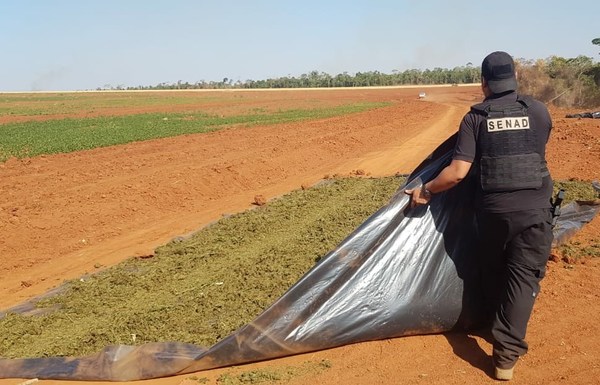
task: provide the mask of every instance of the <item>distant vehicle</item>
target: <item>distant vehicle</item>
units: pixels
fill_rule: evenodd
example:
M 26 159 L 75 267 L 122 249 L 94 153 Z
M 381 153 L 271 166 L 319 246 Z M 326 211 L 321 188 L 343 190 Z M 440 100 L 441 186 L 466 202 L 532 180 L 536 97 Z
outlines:
M 419 99 L 422 99 L 426 97 L 426 93 L 424 92 L 420 92 L 419 95 Z

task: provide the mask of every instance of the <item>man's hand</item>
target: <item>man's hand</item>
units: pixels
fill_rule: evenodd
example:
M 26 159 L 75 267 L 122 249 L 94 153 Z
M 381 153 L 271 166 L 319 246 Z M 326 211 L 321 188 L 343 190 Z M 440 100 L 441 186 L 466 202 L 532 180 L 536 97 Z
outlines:
M 411 205 L 410 203 L 411 209 L 421 205 L 425 205 L 429 203 L 431 199 L 431 193 L 423 186 L 412 189 L 408 189 L 404 191 L 407 195 L 411 195 Z
M 465 178 L 470 170 L 472 163 L 466 161 L 454 159 L 448 166 L 444 168 L 436 178 L 429 182 L 418 188 L 405 190 L 406 194 L 411 195 L 411 208 L 430 203 L 432 193 L 439 193 L 448 190 L 456 185 Z

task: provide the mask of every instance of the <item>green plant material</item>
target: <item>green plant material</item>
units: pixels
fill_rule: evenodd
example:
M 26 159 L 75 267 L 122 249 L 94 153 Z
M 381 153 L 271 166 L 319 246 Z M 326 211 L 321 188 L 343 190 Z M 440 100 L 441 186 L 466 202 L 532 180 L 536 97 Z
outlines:
M 578 241 L 572 241 L 565 244 L 559 246 L 557 250 L 560 255 L 565 259 L 574 261 L 582 258 L 593 257 L 600 257 L 600 237 L 584 244 Z
M 598 194 L 594 189 L 592 185 L 589 181 L 570 180 L 568 181 L 554 181 L 554 196 L 561 189 L 565 189 L 565 198 L 562 205 L 568 204 L 573 201 L 593 201 L 598 198 Z M 570 241 L 557 247 L 555 251 L 561 256 L 567 260 L 577 260 L 586 257 L 600 257 L 600 238 L 588 240 L 585 244 L 578 241 Z
M 69 282 L 64 294 L 38 302 L 39 310 L 50 309 L 48 313 L 37 316 L 27 316 L 10 313 L 0 320 L 0 357 L 80 356 L 94 353 L 109 345 L 120 344 L 136 345 L 149 342 L 176 341 L 210 347 L 253 319 L 275 301 L 319 260 L 337 245 L 370 215 L 385 203 L 402 183 L 402 178 L 389 177 L 378 179 L 354 178 L 327 181 L 311 189 L 295 191 L 258 208 L 225 218 L 184 240 L 179 238 L 157 249 L 155 258 L 129 260 L 91 276 Z M 578 181 L 556 182 L 556 188 L 566 188 L 568 200 L 589 199 L 589 183 Z M 598 255 L 600 251 L 600 238 L 589 244 L 570 243 L 562 247 L 571 255 Z
M 134 345 L 150 342 L 172 341 L 185 342 L 207 347 L 213 345 L 253 319 L 275 301 L 319 260 L 341 242 L 345 237 L 388 200 L 402 182 L 402 178 L 390 177 L 379 179 L 353 178 L 326 181 L 313 188 L 295 191 L 258 208 L 223 219 L 183 241 L 179 238 L 156 250 L 156 257 L 147 259 L 131 259 L 86 278 L 69 282 L 63 294 L 38 302 L 39 309 L 60 309 L 40 316 L 9 314 L 0 320 L 0 356 L 10 358 L 52 356 L 79 356 L 94 353 L 109 345 L 121 344 Z
M 272 383 L 284 381 L 288 381 L 294 378 L 317 374 L 332 367 L 331 362 L 327 360 L 323 360 L 319 362 L 308 361 L 299 366 L 294 366 L 276 367 L 243 372 L 238 374 L 228 373 L 223 374 L 218 377 L 217 383 L 223 385 L 238 385 L 247 384 Z
M 590 181 L 586 181 L 570 180 L 568 181 L 554 181 L 554 189 L 553 196 L 556 196 L 557 192 L 561 189 L 565 190 L 565 197 L 563 203 L 563 205 L 573 201 L 592 201 L 598 198 L 598 195 L 595 191 Z
M 64 153 L 122 144 L 138 141 L 176 136 L 186 134 L 205 133 L 235 126 L 269 125 L 338 116 L 360 112 L 389 105 L 389 103 L 355 103 L 336 107 L 326 108 L 285 110 L 276 112 L 229 116 L 211 115 L 204 113 L 193 113 L 145 114 L 77 119 L 50 120 L 39 122 L 13 123 L 0 125 L 0 163 L 11 157 L 23 158 L 46 154 Z

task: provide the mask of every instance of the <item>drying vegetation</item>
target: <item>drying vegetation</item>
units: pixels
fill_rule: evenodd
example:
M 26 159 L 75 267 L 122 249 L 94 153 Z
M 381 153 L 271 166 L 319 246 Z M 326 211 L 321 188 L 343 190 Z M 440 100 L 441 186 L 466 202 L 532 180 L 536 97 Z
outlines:
M 63 293 L 36 303 L 40 314 L 35 316 L 9 313 L 0 320 L 0 357 L 78 356 L 97 352 L 107 345 L 120 344 L 134 345 L 149 342 L 174 341 L 191 343 L 202 346 L 211 346 L 253 319 L 277 299 L 317 262 L 337 245 L 353 230 L 386 202 L 404 181 L 398 177 L 382 178 L 350 178 L 326 181 L 310 189 L 295 191 L 264 206 L 225 218 L 187 238 L 177 238 L 157 250 L 153 258 L 130 259 L 116 266 L 67 283 Z M 572 200 L 588 200 L 596 194 L 588 182 L 566 181 L 556 183 L 556 188 L 564 188 L 567 192 L 565 204 Z M 600 245 L 583 247 L 575 242 L 562 246 L 573 253 L 597 255 Z M 224 377 L 221 383 L 239 383 L 240 379 L 234 380 Z
M 320 361 L 306 361 L 298 365 L 276 366 L 271 366 L 265 369 L 259 369 L 247 371 L 241 371 L 237 368 L 231 368 L 225 373 L 220 375 L 216 380 L 216 385 L 233 385 L 256 384 L 270 384 L 285 383 L 292 379 L 300 377 L 307 379 L 324 371 L 332 367 L 330 360 L 322 360 Z M 207 377 L 201 377 L 193 375 L 186 378 L 182 384 L 190 385 L 193 384 L 207 384 L 211 382 Z
M 588 242 L 582 243 L 578 241 L 572 241 L 558 247 L 557 253 L 561 258 L 564 262 L 570 263 L 589 257 L 600 257 L 600 238 L 595 238 Z
M 584 242 L 573 240 L 558 246 L 554 253 L 559 256 L 565 262 L 572 263 L 583 258 L 592 257 L 600 257 L 600 235 L 594 238 L 590 238 Z M 600 197 L 591 184 L 583 181 L 569 180 L 571 181 L 559 181 L 555 182 L 554 190 L 556 194 L 560 188 L 565 190 L 565 202 L 567 203 L 574 200 L 586 202 L 597 201 Z
M 240 373 L 230 372 L 220 375 L 217 379 L 217 384 L 222 385 L 242 385 L 247 384 L 270 383 L 270 384 L 288 381 L 293 378 L 301 377 L 305 377 L 318 374 L 330 368 L 332 363 L 326 359 L 318 362 L 311 361 L 307 361 L 299 366 L 294 366 L 274 367 L 267 369 L 261 369 L 249 371 L 245 371 Z
M 40 309 L 59 309 L 36 317 L 10 313 L 0 320 L 0 357 L 28 357 L 82 355 L 92 353 L 112 344 L 141 344 L 153 341 L 175 341 L 211 346 L 254 318 L 278 298 L 318 261 L 370 215 L 385 203 L 402 182 L 401 178 L 391 177 L 381 179 L 351 178 L 333 181 L 329 180 L 314 188 L 295 191 L 266 205 L 226 218 L 200 231 L 188 239 L 177 239 L 158 249 L 154 258 L 132 259 L 93 275 L 69 282 L 64 293 L 37 303 Z
M 583 181 L 573 180 L 566 181 L 554 181 L 554 196 L 561 189 L 565 191 L 565 195 L 564 202 L 566 203 L 577 200 L 578 201 L 593 201 L 598 198 L 598 194 L 593 187 L 591 183 Z

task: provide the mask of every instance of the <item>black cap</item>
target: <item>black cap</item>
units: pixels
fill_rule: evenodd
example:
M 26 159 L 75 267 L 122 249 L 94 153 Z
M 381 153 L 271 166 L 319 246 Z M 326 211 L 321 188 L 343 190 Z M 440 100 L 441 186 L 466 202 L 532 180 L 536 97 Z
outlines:
M 517 90 L 517 82 L 515 72 L 515 67 L 513 59 L 507 52 L 497 51 L 491 53 L 483 59 L 481 72 L 482 76 L 486 81 L 491 92 L 495 94 L 499 94 L 504 92 Z

